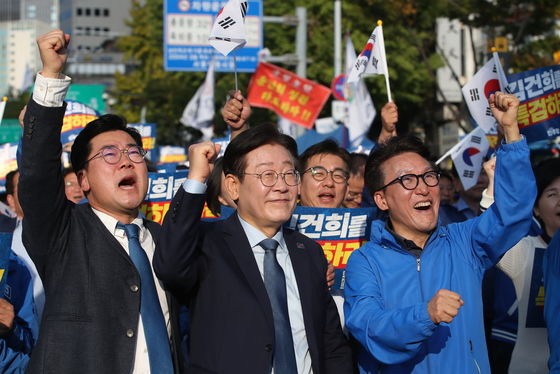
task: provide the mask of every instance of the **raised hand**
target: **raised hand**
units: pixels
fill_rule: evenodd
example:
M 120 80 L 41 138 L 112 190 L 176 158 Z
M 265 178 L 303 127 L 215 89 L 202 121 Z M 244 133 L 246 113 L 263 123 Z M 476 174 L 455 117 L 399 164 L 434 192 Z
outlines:
M 398 108 L 394 102 L 387 102 L 383 107 L 381 111 L 381 118 L 382 128 L 378 140 L 379 143 L 383 143 L 392 137 L 397 136 L 396 126 L 398 119 Z
M 518 114 L 519 100 L 516 96 L 499 92 L 490 95 L 488 100 L 493 115 L 496 119 L 498 123 L 502 128 L 506 142 L 509 143 L 517 141 L 521 139 L 521 136 L 519 132 L 517 117 Z
M 190 163 L 188 179 L 190 179 L 205 183 L 213 168 L 213 164 L 219 153 L 221 145 L 213 143 L 210 141 L 200 143 L 194 144 L 189 147 L 189 165 Z
M 241 91 L 231 91 L 229 94 L 230 98 L 222 109 L 221 113 L 224 120 L 229 127 L 232 133 L 232 139 L 239 133 L 247 129 L 247 123 L 252 111 L 249 103 L 246 98 L 242 95 Z
M 64 34 L 62 30 L 57 29 L 41 35 L 37 38 L 37 42 L 43 67 L 41 74 L 47 78 L 58 78 L 63 69 L 68 57 L 68 52 L 67 48 L 70 41 L 70 34 Z

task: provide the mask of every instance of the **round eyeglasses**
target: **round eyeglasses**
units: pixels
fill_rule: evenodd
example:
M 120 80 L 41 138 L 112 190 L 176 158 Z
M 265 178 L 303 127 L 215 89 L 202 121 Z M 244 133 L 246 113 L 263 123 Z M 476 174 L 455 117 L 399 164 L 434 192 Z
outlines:
M 343 169 L 337 168 L 333 170 L 329 171 L 325 168 L 321 166 L 315 166 L 311 167 L 304 171 L 304 173 L 311 172 L 312 177 L 317 181 L 322 181 L 326 179 L 329 173 L 330 174 L 334 182 L 339 183 L 346 183 L 349 178 L 349 173 Z
M 408 190 L 414 190 L 418 185 L 420 177 L 428 187 L 436 187 L 439 183 L 440 173 L 435 171 L 429 171 L 422 174 L 406 174 L 395 179 L 385 185 L 377 190 L 378 191 L 383 189 L 391 185 L 397 183 L 401 183 L 402 187 Z
M 124 149 L 120 149 L 115 146 L 108 146 L 104 147 L 97 153 L 87 160 L 86 163 L 87 163 L 96 158 L 102 157 L 105 162 L 112 165 L 117 164 L 121 159 L 124 152 L 130 161 L 136 163 L 143 163 L 146 152 L 142 147 L 135 145 L 128 147 Z
M 251 175 L 255 176 L 260 179 L 261 183 L 266 187 L 271 187 L 277 183 L 279 175 L 288 186 L 297 186 L 300 182 L 300 176 L 299 172 L 295 170 L 291 170 L 284 173 L 278 173 L 273 170 L 268 170 L 261 173 L 242 173 L 245 175 Z

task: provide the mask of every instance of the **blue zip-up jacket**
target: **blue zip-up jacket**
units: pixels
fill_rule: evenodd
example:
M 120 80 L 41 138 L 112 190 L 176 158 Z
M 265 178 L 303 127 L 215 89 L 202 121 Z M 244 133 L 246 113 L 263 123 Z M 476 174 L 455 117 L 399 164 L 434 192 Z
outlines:
M 8 337 L 4 339 L 0 339 L 0 373 L 7 374 L 20 374 L 24 373 L 28 363 L 33 346 L 35 342 L 33 336 L 37 336 L 38 324 L 33 297 L 33 292 L 31 276 L 25 264 L 10 250 L 9 264 L 8 268 L 7 283 L 2 297 L 8 301 L 14 306 L 14 310 L 16 314 L 12 331 Z
M 497 262 L 501 255 L 527 234 L 531 223 L 531 213 L 536 194 L 536 186 L 530 163 L 526 140 L 504 145 L 498 152 L 495 174 L 495 203 L 479 217 L 460 223 L 436 227 L 418 258 L 401 247 L 393 235 L 385 229 L 385 222 L 375 221 L 372 227 L 372 240 L 352 254 L 347 265 L 345 291 L 345 314 L 347 330 L 361 343 L 362 349 L 358 359 L 361 373 L 430 373 L 490 373 L 484 333 L 481 284 L 484 271 Z M 465 302 L 452 322 L 435 325 L 430 319 L 427 308 L 428 302 L 441 288 L 459 293 Z
M 560 230 L 557 230 L 546 251 L 543 263 L 543 271 L 545 290 L 545 295 L 544 316 L 548 331 L 548 339 L 550 351 L 550 355 L 548 365 L 551 374 L 560 374 L 560 319 L 557 314 L 560 310 Z

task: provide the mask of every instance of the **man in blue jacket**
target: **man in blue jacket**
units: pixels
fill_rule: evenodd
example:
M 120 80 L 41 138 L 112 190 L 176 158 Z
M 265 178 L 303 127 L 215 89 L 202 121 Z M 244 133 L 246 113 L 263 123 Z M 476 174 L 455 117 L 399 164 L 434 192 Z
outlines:
M 0 249 L 1 267 L 6 269 L 0 269 L 0 322 L 0 373 L 7 374 L 17 374 L 24 373 L 34 344 L 34 337 L 37 333 L 38 325 L 33 298 L 33 292 L 31 276 L 25 264 L 8 247 L 4 246 L 6 240 L 2 240 L 2 244 Z
M 481 292 L 481 282 L 484 271 L 498 261 L 501 255 L 515 244 L 528 232 L 531 221 L 531 212 L 536 193 L 527 144 L 520 135 L 517 122 L 518 99 L 511 95 L 496 92 L 489 99 L 492 113 L 504 130 L 505 142 L 497 152 L 495 203 L 485 213 L 471 220 L 443 227 L 437 225 L 440 200 L 439 187 L 439 175 L 422 143 L 417 138 L 395 138 L 371 153 L 366 168 L 366 182 L 378 207 L 388 213 L 388 222 L 376 221 L 372 226 L 372 240 L 352 255 L 347 265 L 345 292 L 345 312 L 348 331 L 362 344 L 359 364 L 361 373 L 437 373 L 490 373 L 484 334 Z

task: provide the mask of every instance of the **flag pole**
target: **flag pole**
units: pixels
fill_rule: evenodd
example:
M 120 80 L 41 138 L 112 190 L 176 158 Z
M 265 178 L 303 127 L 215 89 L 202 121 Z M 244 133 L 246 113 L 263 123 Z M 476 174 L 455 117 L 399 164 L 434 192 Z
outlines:
M 235 91 L 238 91 L 238 86 L 237 69 L 237 63 L 236 59 L 235 50 L 233 54 L 234 66 L 234 73 L 235 87 Z
M 389 73 L 386 60 L 386 54 L 384 41 L 383 30 L 382 26 L 383 22 L 380 20 L 377 21 L 377 26 L 379 26 L 381 31 L 380 36 L 381 36 L 379 42 L 382 45 L 380 46 L 385 55 L 385 59 L 383 59 L 384 68 L 386 73 L 385 77 L 387 92 L 388 101 L 391 102 L 392 100 L 391 90 L 390 86 L 389 77 Z

